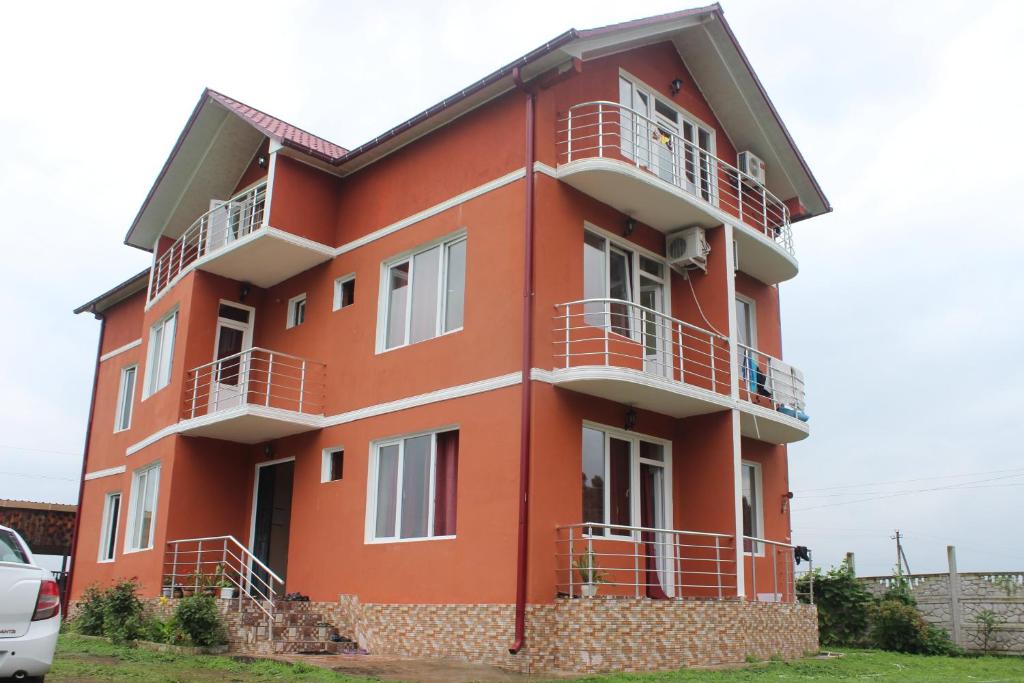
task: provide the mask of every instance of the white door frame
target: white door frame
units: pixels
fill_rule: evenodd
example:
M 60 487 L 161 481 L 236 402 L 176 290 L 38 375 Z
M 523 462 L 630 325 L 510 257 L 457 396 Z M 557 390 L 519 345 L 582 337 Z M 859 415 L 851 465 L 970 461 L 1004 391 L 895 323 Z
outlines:
M 252 349 L 252 342 L 255 314 L 255 308 L 234 302 L 221 299 L 218 304 L 218 313 L 213 350 L 213 363 L 210 381 L 210 393 L 208 399 L 209 412 L 222 409 L 235 407 L 235 403 L 231 399 L 242 396 L 243 390 L 247 385 L 249 367 L 244 358 L 239 358 L 238 375 L 238 385 L 220 384 L 218 380 L 221 368 L 217 358 L 222 329 L 227 328 L 243 332 L 242 347 L 241 352 Z M 227 318 L 219 317 L 219 305 L 225 305 L 248 311 L 248 324 Z M 222 392 L 226 397 L 230 405 L 223 405 L 221 400 Z
M 255 519 L 258 496 L 258 488 L 260 476 L 262 468 L 281 464 L 291 461 L 295 461 L 295 456 L 290 456 L 255 464 L 252 491 L 252 499 L 250 513 L 250 530 L 247 548 L 251 557 L 255 557 L 254 549 L 255 531 Z M 247 563 L 247 577 L 246 585 L 251 586 L 252 563 L 251 558 Z

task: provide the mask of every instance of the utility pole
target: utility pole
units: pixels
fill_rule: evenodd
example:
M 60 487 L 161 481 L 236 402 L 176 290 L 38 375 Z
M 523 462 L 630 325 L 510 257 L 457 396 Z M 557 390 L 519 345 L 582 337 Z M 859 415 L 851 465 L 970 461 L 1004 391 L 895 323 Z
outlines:
M 904 568 L 906 569 L 906 573 L 910 574 L 909 562 L 908 562 L 901 542 L 903 537 L 899 529 L 895 529 L 895 535 L 890 539 L 896 541 L 897 565 L 897 575 L 902 577 Z

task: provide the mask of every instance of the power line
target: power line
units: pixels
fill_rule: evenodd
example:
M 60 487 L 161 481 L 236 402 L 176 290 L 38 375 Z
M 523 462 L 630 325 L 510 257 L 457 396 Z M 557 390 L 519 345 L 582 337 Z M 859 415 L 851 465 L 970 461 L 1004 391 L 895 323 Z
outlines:
M 858 484 L 850 484 L 827 487 L 820 487 L 804 489 L 798 489 L 793 492 L 799 494 L 808 491 L 832 491 L 840 489 L 858 488 L 901 483 L 910 483 L 923 481 L 980 476 L 1013 472 L 1024 472 L 1024 468 L 1013 468 L 1009 469 L 978 472 L 915 478 L 911 479 L 880 481 Z
M 799 496 L 800 500 L 811 498 L 834 498 L 838 496 L 888 495 L 889 494 L 915 493 L 922 489 L 909 489 L 898 491 L 887 491 L 883 490 L 875 491 L 857 491 L 845 493 L 841 492 L 834 492 L 830 494 L 804 495 Z M 1009 475 L 991 480 L 981 480 L 951 484 L 940 488 L 949 489 L 980 488 L 987 488 L 980 486 L 973 486 L 975 484 L 987 481 L 999 481 L 1021 477 L 1024 477 L 1024 472 L 1021 473 Z M 994 486 L 1017 486 L 1024 485 L 1024 482 L 1014 483 Z
M 78 481 L 77 477 L 62 477 L 47 475 L 23 473 L 11 472 L 0 472 L 0 475 L 19 477 L 44 479 L 70 481 Z
M 26 451 L 44 453 L 75 456 L 79 456 L 83 453 L 77 452 L 62 451 L 56 450 L 46 449 L 0 444 L 0 448 L 14 450 Z
M 998 477 L 989 479 L 979 480 L 971 482 L 963 482 L 944 486 L 900 492 L 886 494 L 850 501 L 843 501 L 804 508 L 798 506 L 794 506 L 794 512 L 803 512 L 816 509 L 860 503 L 919 493 L 938 491 L 943 491 L 960 488 L 974 488 L 970 485 L 1004 480 L 1008 477 Z

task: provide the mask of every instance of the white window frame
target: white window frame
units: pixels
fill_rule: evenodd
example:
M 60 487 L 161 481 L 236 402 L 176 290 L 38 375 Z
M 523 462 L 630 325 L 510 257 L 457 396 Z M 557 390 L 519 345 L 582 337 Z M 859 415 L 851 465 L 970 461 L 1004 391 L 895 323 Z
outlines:
M 610 249 L 614 248 L 629 255 L 630 263 L 630 291 L 632 304 L 639 305 L 641 280 L 640 257 L 644 257 L 662 264 L 663 274 L 660 278 L 645 271 L 647 277 L 653 280 L 660 279 L 663 286 L 664 310 L 662 314 L 671 317 L 672 306 L 671 293 L 671 268 L 665 256 L 655 253 L 610 232 L 588 221 L 584 221 L 584 232 L 605 240 L 604 259 L 604 281 L 603 298 L 610 298 Z M 639 325 L 632 324 L 630 330 L 630 338 L 635 341 L 640 339 Z M 585 273 L 582 281 L 585 283 Z
M 468 271 L 468 238 L 465 230 L 460 230 L 454 233 L 418 246 L 414 249 L 393 257 L 382 263 L 380 278 L 376 349 L 377 354 L 388 352 L 462 331 L 465 324 L 465 302 L 469 284 L 464 277 L 463 300 L 463 324 L 450 330 L 444 330 L 448 300 L 446 283 L 448 279 L 448 254 L 451 247 L 461 242 L 467 242 L 467 253 L 465 267 Z M 415 279 L 414 264 L 414 257 L 439 247 L 441 248 L 437 285 L 438 293 L 435 314 L 435 332 L 433 336 L 416 342 L 411 342 L 412 300 Z M 389 280 L 390 268 L 408 262 L 409 281 L 407 286 L 404 334 L 403 342 L 390 347 L 387 346 L 388 321 L 390 311 Z
M 178 309 L 175 307 L 150 327 L 146 360 L 146 367 L 142 400 L 145 400 L 170 384 L 173 376 L 174 356 L 176 349 L 176 339 L 178 332 Z M 170 347 L 165 356 L 165 336 L 166 325 L 173 320 L 174 329 L 170 341 Z M 159 364 L 163 357 L 167 357 L 167 378 L 165 383 L 160 384 L 161 368 Z M 155 343 L 159 335 L 160 344 Z
M 290 329 L 298 326 L 304 323 L 308 314 L 308 301 L 306 292 L 290 298 L 287 304 L 287 316 L 286 329 Z M 302 320 L 298 320 L 297 312 L 300 302 L 302 305 Z
M 337 311 L 349 306 L 342 306 L 342 296 L 343 286 L 348 283 L 356 281 L 356 277 L 354 273 L 349 274 L 338 278 L 334 280 L 333 301 L 332 311 Z M 352 302 L 354 305 L 354 297 Z
M 138 379 L 138 364 L 134 363 L 121 369 L 119 385 L 119 389 L 116 407 L 114 430 L 115 433 L 130 430 L 133 414 L 133 407 Z M 127 407 L 127 419 L 126 423 L 122 424 L 122 417 L 125 411 L 125 407 Z M 129 388 L 126 377 L 130 371 L 133 373 Z
M 609 440 L 613 437 L 620 440 L 631 442 L 630 455 L 630 492 L 635 491 L 638 495 L 631 495 L 630 510 L 631 526 L 640 526 L 641 515 L 640 482 L 640 468 L 641 462 L 663 467 L 665 478 L 664 500 L 665 504 L 664 514 L 669 523 L 668 528 L 672 528 L 673 512 L 672 445 L 671 441 L 633 431 L 629 431 L 595 422 L 584 420 L 580 431 L 581 443 L 581 468 L 582 466 L 582 439 L 583 427 L 604 433 L 604 478 L 605 484 L 604 495 L 603 524 L 610 524 L 610 499 L 611 495 L 610 480 Z M 662 447 L 664 463 L 640 457 L 640 441 L 645 441 Z M 630 538 L 631 534 L 609 532 L 608 536 L 620 538 Z M 594 538 L 605 537 L 605 529 L 593 534 Z M 583 537 L 591 536 L 584 530 Z M 581 519 L 582 525 L 587 523 Z
M 762 465 L 755 461 L 741 460 L 741 475 L 740 490 L 742 498 L 743 481 L 747 467 L 753 469 L 753 483 L 755 490 L 755 502 L 753 518 L 756 528 L 751 530 L 753 538 L 764 538 L 764 493 Z M 752 546 L 753 552 L 745 550 L 745 543 L 741 544 L 745 555 L 754 555 L 759 557 L 764 555 L 764 544 L 753 542 Z
M 750 318 L 749 322 L 750 328 L 750 349 L 758 350 L 757 319 L 757 302 L 752 298 L 737 292 L 734 297 L 738 301 L 742 301 L 749 306 L 750 314 Z M 739 307 L 737 305 L 737 326 L 740 325 Z M 739 331 L 737 328 L 737 341 L 738 343 Z
M 150 550 L 154 547 L 158 518 L 161 465 L 158 461 L 137 469 L 133 471 L 130 492 L 129 506 L 123 554 L 128 554 Z M 134 546 L 134 539 L 139 511 L 139 482 L 143 474 L 147 475 L 147 487 L 148 485 L 148 476 L 156 476 L 153 503 L 153 511 L 150 526 L 150 537 L 146 546 Z
M 344 459 L 345 448 L 339 445 L 322 449 L 321 478 L 321 483 L 331 483 L 341 479 L 331 479 L 332 459 L 332 454 L 341 451 L 343 454 L 342 458 Z
M 123 497 L 120 491 L 113 491 L 105 494 L 101 526 L 101 532 L 97 559 L 98 563 L 110 563 L 116 561 L 116 551 L 118 543 L 118 529 L 121 516 L 123 512 Z M 111 517 L 114 497 L 118 499 L 118 513 L 115 519 Z
M 404 543 L 455 539 L 457 535 L 433 535 L 435 510 L 437 434 L 460 430 L 459 426 L 454 425 L 425 431 L 417 432 L 375 441 L 370 444 L 370 464 L 368 482 L 367 506 L 364 543 L 369 544 Z M 432 437 L 430 449 L 428 496 L 429 505 L 426 536 L 413 538 L 401 538 L 401 531 L 401 490 L 405 456 L 404 441 L 428 435 Z M 376 537 L 377 494 L 380 460 L 379 456 L 381 449 L 398 444 L 399 449 L 396 481 L 399 489 L 396 493 L 395 522 L 395 537 Z

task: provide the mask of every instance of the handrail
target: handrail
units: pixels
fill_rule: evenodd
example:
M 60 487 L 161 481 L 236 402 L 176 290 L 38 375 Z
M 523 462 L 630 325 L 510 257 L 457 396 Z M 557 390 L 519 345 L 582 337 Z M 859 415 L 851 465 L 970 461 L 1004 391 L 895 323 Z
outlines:
M 597 297 L 556 304 L 553 329 L 554 369 L 598 367 L 628 369 L 722 395 L 728 395 L 731 390 L 732 353 L 729 338 L 634 302 L 612 298 Z
M 793 552 L 797 546 L 793 544 L 747 535 L 743 535 L 744 554 L 750 561 L 751 578 L 750 582 L 753 600 L 760 601 L 760 596 L 757 570 L 759 561 L 771 563 L 771 590 L 768 594 L 779 600 L 796 602 L 801 595 L 797 590 L 797 573 Z M 809 588 L 808 600 L 813 605 L 813 579 L 814 575 L 813 560 L 809 558 L 807 571 Z M 783 579 L 781 587 L 779 580 L 779 553 L 781 549 L 785 553 L 782 568 Z M 758 546 L 772 546 L 770 554 Z
M 591 522 L 589 523 L 577 523 L 565 525 L 556 525 L 557 530 L 581 528 L 598 528 L 614 530 L 622 530 L 643 533 L 672 533 L 704 537 L 714 537 L 726 539 L 734 538 L 732 534 L 712 532 L 701 532 L 667 528 L 634 526 L 603 523 Z M 614 537 L 607 540 L 617 540 Z
M 707 204 L 736 216 L 741 223 L 760 232 L 791 254 L 793 250 L 790 212 L 786 203 L 747 173 L 645 114 L 620 103 L 604 100 L 573 104 L 558 121 L 565 126 L 558 130 L 559 155 L 568 163 L 581 159 L 596 158 L 618 159 L 650 172 L 655 176 Z
M 255 351 L 267 353 L 282 357 L 289 358 L 293 360 L 312 362 L 317 362 L 298 356 L 261 347 L 250 347 L 234 354 L 194 367 L 190 370 L 194 372 L 205 369 L 205 368 L 236 359 Z
M 185 539 L 177 539 L 173 541 L 168 541 L 168 544 L 177 544 L 224 540 L 232 542 L 236 546 L 245 554 L 250 556 L 250 561 L 254 563 L 262 569 L 267 572 L 269 576 L 277 582 L 282 584 L 285 582 L 264 563 L 254 555 L 242 544 L 235 537 L 228 535 L 222 536 L 201 537 Z
M 728 337 L 675 318 L 670 315 L 636 303 L 620 299 L 608 298 L 587 298 L 556 304 L 555 308 L 594 303 L 627 304 L 632 308 L 664 318 L 674 323 L 700 333 L 715 337 L 723 341 L 728 342 Z
M 265 225 L 265 211 L 268 183 L 264 180 L 201 214 L 168 248 L 158 255 L 155 248 L 147 301 L 152 302 L 179 277 L 190 270 L 194 263 L 203 257 L 220 250 L 232 242 L 250 234 Z
M 749 401 L 760 400 L 760 396 L 771 402 L 773 409 L 785 412 L 795 418 L 805 421 L 809 418 L 805 413 L 806 403 L 803 375 L 797 368 L 775 357 L 747 345 L 737 343 L 737 359 L 740 365 L 740 398 Z

